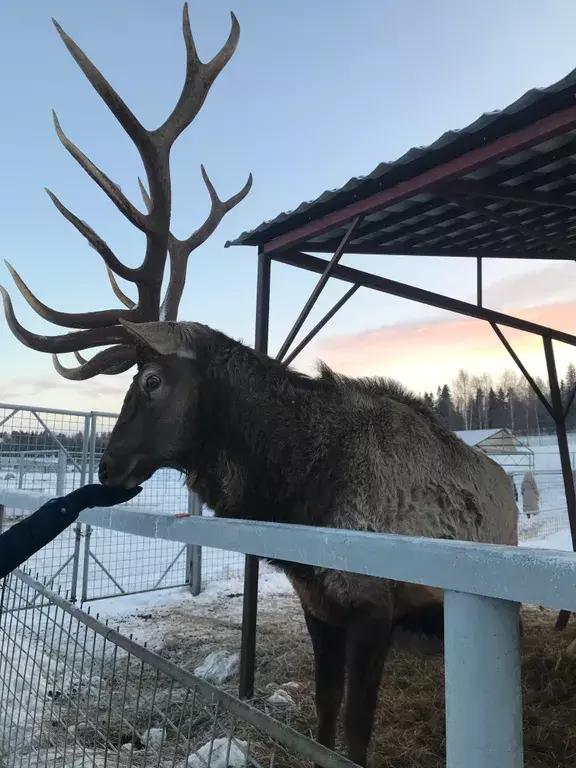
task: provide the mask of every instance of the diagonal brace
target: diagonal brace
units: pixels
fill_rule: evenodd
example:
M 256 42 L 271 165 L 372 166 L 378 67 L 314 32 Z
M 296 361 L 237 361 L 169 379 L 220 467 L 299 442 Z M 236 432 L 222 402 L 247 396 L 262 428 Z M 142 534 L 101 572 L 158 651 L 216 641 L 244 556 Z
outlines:
M 338 263 L 353 235 L 362 220 L 362 216 L 357 216 L 348 227 L 340 243 L 313 290 L 304 307 L 293 326 L 277 355 L 278 361 L 283 359 L 316 302 L 329 279 L 334 268 Z
M 340 309 L 358 290 L 361 286 L 357 284 L 352 286 L 324 316 L 294 349 L 288 356 L 285 361 L 286 365 L 289 365 L 332 318 Z
M 512 347 L 499 327 L 495 323 L 491 322 L 490 325 L 520 370 L 527 380 L 534 392 L 540 400 L 552 418 L 555 419 L 553 408 L 524 365 Z

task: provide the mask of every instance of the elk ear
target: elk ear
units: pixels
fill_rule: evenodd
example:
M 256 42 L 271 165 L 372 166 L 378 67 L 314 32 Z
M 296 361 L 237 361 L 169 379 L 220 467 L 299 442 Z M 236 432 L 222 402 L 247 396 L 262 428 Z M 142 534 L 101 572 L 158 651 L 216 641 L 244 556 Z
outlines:
M 196 347 L 200 337 L 205 336 L 208 329 L 204 326 L 194 323 L 166 321 L 158 321 L 133 323 L 119 318 L 119 323 L 132 335 L 139 341 L 161 355 L 168 355 L 172 354 L 191 359 L 196 359 Z

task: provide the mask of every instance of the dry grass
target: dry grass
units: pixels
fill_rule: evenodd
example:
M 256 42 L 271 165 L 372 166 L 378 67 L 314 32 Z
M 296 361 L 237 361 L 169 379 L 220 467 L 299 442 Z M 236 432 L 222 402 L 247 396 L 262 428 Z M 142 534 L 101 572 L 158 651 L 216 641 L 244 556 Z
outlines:
M 572 620 L 565 632 L 554 632 L 555 612 L 525 606 L 523 613 L 525 632 L 522 640 L 525 741 L 525 768 L 572 768 L 576 763 L 576 658 L 565 650 L 576 637 L 576 619 Z M 392 652 L 386 666 L 375 725 L 371 766 L 375 768 L 445 768 L 444 700 L 444 673 L 442 653 L 397 646 Z M 283 597 L 262 602 L 259 618 L 256 689 L 258 696 L 253 703 L 302 733 L 314 737 L 315 723 L 312 651 L 300 608 L 292 598 Z M 191 671 L 212 650 L 224 647 L 234 651 L 238 648 L 240 628 L 238 613 L 230 603 L 241 598 L 234 597 L 210 616 L 191 616 L 187 607 L 178 618 L 172 609 L 173 629 L 157 651 Z M 299 688 L 286 688 L 297 704 L 294 709 L 272 706 L 266 701 L 270 693 L 289 683 L 297 683 Z M 300 766 L 307 765 L 293 757 L 289 761 L 280 760 L 277 765 Z M 225 687 L 233 693 L 237 692 L 237 680 L 233 680 Z

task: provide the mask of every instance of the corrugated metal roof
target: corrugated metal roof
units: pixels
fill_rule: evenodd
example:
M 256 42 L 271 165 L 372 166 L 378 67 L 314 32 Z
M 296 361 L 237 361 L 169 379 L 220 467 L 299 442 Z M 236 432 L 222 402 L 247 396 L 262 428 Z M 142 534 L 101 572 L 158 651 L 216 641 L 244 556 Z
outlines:
M 549 87 L 531 89 L 505 109 L 485 113 L 465 128 L 447 131 L 429 146 L 411 148 L 395 161 L 380 163 L 370 174 L 351 178 L 342 188 L 325 191 L 316 199 L 302 203 L 292 211 L 287 211 L 226 243 L 226 247 L 233 245 L 259 245 L 318 218 L 427 171 L 510 133 L 517 131 L 539 120 L 576 104 L 576 69 Z M 359 237 L 351 243 L 367 244 L 381 236 L 383 231 L 376 226 L 380 217 L 384 226 L 391 212 L 397 221 L 405 210 L 408 217 L 423 208 L 422 215 L 438 214 L 448 207 L 445 200 L 426 194 L 421 194 L 366 218 L 363 223 L 370 231 L 367 237 L 359 229 Z M 467 178 L 488 178 L 504 168 L 511 169 L 510 157 Z M 344 231 L 340 228 L 310 241 L 317 245 L 332 241 Z M 553 161 L 556 149 L 564 143 L 561 137 L 555 142 L 549 143 L 544 150 L 552 155 L 549 163 Z M 563 159 L 573 168 L 574 160 L 565 153 Z M 523 165 L 518 155 L 511 164 L 518 162 L 520 171 Z M 392 237 L 391 247 L 402 245 L 402 240 L 396 242 Z M 430 246 L 422 253 L 434 253 L 434 247 Z M 522 153 L 525 160 L 530 160 L 531 152 Z M 565 140 L 572 142 L 573 136 L 566 136 Z M 532 183 L 532 189 L 541 187 Z

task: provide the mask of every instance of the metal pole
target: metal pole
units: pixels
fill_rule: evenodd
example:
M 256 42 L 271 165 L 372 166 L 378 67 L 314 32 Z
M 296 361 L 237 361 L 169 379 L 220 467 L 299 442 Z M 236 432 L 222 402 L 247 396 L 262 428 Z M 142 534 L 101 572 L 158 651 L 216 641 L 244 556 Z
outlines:
M 570 525 L 572 546 L 576 552 L 576 492 L 570 457 L 569 446 L 566 429 L 566 418 L 560 390 L 554 352 L 552 338 L 544 336 L 543 341 L 549 381 L 552 412 L 555 424 L 558 445 L 569 521 Z M 557 630 L 563 630 L 569 622 L 570 611 L 562 610 L 559 615 L 556 625 Z
M 75 527 L 75 536 L 74 551 L 72 565 L 72 580 L 70 592 L 70 602 L 76 602 L 77 596 L 78 580 L 80 561 L 80 556 L 82 532 L 82 524 L 78 522 Z M 84 415 L 84 428 L 82 446 L 82 453 L 80 469 L 80 488 L 86 484 L 86 477 L 88 466 L 88 456 L 91 434 L 91 419 L 89 415 Z
M 559 384 L 552 339 L 548 337 L 543 337 L 544 348 L 549 381 L 552 412 L 555 424 L 565 491 L 567 508 L 570 525 L 573 550 L 576 551 L 576 492 L 570 458 L 569 446 L 566 429 L 565 417 Z
M 519 604 L 497 599 L 445 590 L 445 670 L 446 692 L 446 740 L 447 768 L 484 768 L 491 766 L 502 768 L 523 768 L 523 734 L 519 639 Z
M 188 572 L 187 576 L 189 583 L 192 595 L 196 596 L 200 594 L 202 585 L 202 546 L 191 544 L 187 546 L 187 568 Z M 193 493 L 189 493 L 188 498 L 188 515 L 202 516 L 202 505 L 197 495 Z
M 18 488 L 21 489 L 23 488 L 23 483 L 25 471 L 25 456 L 24 452 L 21 452 L 19 457 L 18 472 Z
M 59 450 L 58 455 L 56 486 L 56 497 L 64 496 L 66 492 L 65 490 L 66 482 L 66 454 L 64 450 Z
M 256 632 L 258 597 L 259 562 L 256 556 L 246 555 L 245 562 L 242 631 L 239 677 L 239 697 L 243 699 L 252 697 L 254 692 L 255 656 L 256 652 Z M 255 331 L 255 350 L 266 353 L 268 349 L 271 267 L 271 258 L 259 251 L 258 264 L 257 293 Z
M 479 307 L 483 306 L 483 272 L 482 268 L 483 266 L 482 261 L 482 257 L 478 255 L 477 260 L 477 303 Z
M 90 436 L 88 456 L 88 482 L 92 483 L 94 480 L 96 461 L 96 443 L 97 415 L 93 412 L 90 413 Z M 81 603 L 85 602 L 88 598 L 88 587 L 90 554 L 90 549 L 92 526 L 87 525 L 85 531 L 83 570 L 81 594 Z
M 0 533 L 2 532 L 4 527 L 5 511 L 5 506 L 1 504 L 0 505 Z

